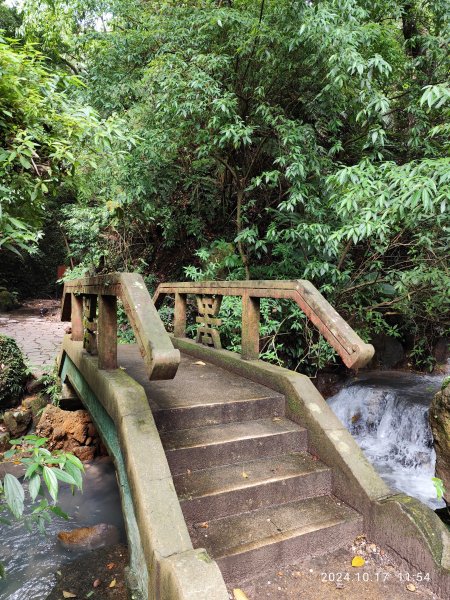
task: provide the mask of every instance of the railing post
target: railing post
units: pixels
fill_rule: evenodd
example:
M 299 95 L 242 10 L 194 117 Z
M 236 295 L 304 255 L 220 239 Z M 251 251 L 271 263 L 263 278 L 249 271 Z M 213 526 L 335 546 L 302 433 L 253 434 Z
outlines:
M 241 355 L 244 360 L 254 360 L 259 358 L 259 335 L 260 313 L 260 301 L 259 297 L 251 297 L 248 293 L 244 293 L 242 297 L 242 348 Z
M 177 292 L 175 295 L 174 323 L 174 337 L 185 337 L 186 323 L 187 294 L 181 294 Z
M 84 334 L 83 317 L 83 300 L 82 296 L 71 293 L 71 339 L 74 341 L 83 341 Z
M 116 369 L 118 365 L 117 360 L 117 297 L 109 295 L 99 295 L 98 320 L 97 333 L 98 355 L 98 369 L 111 370 Z

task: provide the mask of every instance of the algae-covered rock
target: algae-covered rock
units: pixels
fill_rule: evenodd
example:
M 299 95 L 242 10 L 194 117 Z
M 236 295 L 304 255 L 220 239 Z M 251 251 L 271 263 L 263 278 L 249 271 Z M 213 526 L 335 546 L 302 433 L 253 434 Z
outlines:
M 32 419 L 32 415 L 31 410 L 24 407 L 19 407 L 18 409 L 14 409 L 4 412 L 4 424 L 14 439 L 23 435 L 27 432 L 30 425 Z
M 16 404 L 23 395 L 23 391 L 27 376 L 26 369 L 22 353 L 14 340 L 8 336 L 0 335 L 0 410 Z
M 450 385 L 447 384 L 450 380 L 446 380 L 440 392 L 439 392 L 434 397 L 431 404 L 429 414 L 429 420 L 434 440 L 434 445 L 436 453 L 436 476 L 443 481 L 446 492 L 444 496 L 447 502 L 450 503 Z

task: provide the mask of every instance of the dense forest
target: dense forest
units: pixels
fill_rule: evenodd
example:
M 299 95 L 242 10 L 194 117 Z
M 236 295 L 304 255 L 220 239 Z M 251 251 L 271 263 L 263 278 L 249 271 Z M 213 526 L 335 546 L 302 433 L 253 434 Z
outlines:
M 15 253 L 24 261 L 42 251 L 42 233 L 57 228 L 63 238 L 70 278 L 88 272 L 139 271 L 151 288 L 164 279 L 310 279 L 365 340 L 384 334 L 401 340 L 408 349 L 411 366 L 432 369 L 435 341 L 449 334 L 450 146 L 450 0 L 168 0 L 164 1 L 122 0 L 13 0 L 0 2 L 0 262 Z M 292 368 L 317 369 L 335 360 L 330 348 L 307 328 L 299 311 L 276 300 L 264 303 L 263 352 L 267 359 L 287 362 Z M 239 306 L 231 300 L 223 303 L 228 348 L 238 346 Z

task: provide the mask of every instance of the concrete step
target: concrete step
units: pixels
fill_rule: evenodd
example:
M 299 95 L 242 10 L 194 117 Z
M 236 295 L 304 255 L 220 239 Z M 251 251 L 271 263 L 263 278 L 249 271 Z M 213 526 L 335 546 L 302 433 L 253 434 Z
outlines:
M 307 431 L 291 421 L 284 418 L 274 418 L 234 423 L 230 423 L 206 427 L 165 432 L 161 433 L 161 440 L 166 452 L 167 459 L 173 476 L 190 471 L 205 469 L 216 466 L 241 462 L 271 456 L 281 455 L 297 451 L 305 451 L 307 444 Z
M 199 403 L 183 406 L 175 406 L 154 411 L 155 421 L 159 431 L 165 431 L 202 427 L 231 422 L 239 422 L 258 419 L 285 416 L 285 398 L 279 394 L 271 396 L 243 399 L 229 399 L 219 402 L 206 399 Z
M 294 452 L 289 454 L 250 461 L 181 474 L 173 478 L 185 518 L 189 522 L 207 521 L 232 514 L 236 514 L 301 499 L 331 494 L 331 470 L 321 462 L 313 459 L 307 452 Z
M 205 523 L 190 527 L 194 547 L 204 547 L 217 561 L 226 582 L 230 584 L 240 582 L 269 570 L 299 561 L 302 557 L 319 555 L 331 552 L 351 542 L 363 530 L 363 521 L 360 515 L 332 496 L 322 496 L 263 509 L 210 521 L 205 528 Z

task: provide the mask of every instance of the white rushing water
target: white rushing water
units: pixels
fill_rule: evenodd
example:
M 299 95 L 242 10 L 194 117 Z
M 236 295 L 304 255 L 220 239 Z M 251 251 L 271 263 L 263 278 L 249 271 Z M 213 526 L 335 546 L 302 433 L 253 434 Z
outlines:
M 124 541 L 124 527 L 119 494 L 114 467 L 110 462 L 95 461 L 87 466 L 83 487 L 83 493 L 77 492 L 72 496 L 69 486 L 61 485 L 59 504 L 71 517 L 69 522 L 55 518 L 48 527 L 46 536 L 28 532 L 22 523 L 14 523 L 10 526 L 0 524 L 0 561 L 4 564 L 7 574 L 6 578 L 0 581 L 0 600 L 44 600 L 55 585 L 56 579 L 55 573 L 62 564 L 81 555 L 65 550 L 59 543 L 56 536 L 59 531 L 72 529 L 77 527 L 93 525 L 97 523 L 109 523 L 118 527 Z
M 392 489 L 404 492 L 417 498 L 434 509 L 444 506 L 443 502 L 437 501 L 433 482 L 435 463 L 435 454 L 432 444 L 432 436 L 428 421 L 428 412 L 432 397 L 441 386 L 442 377 L 426 376 L 390 371 L 392 372 L 368 372 L 355 379 L 337 394 L 328 400 L 329 405 L 351 433 L 380 475 Z

